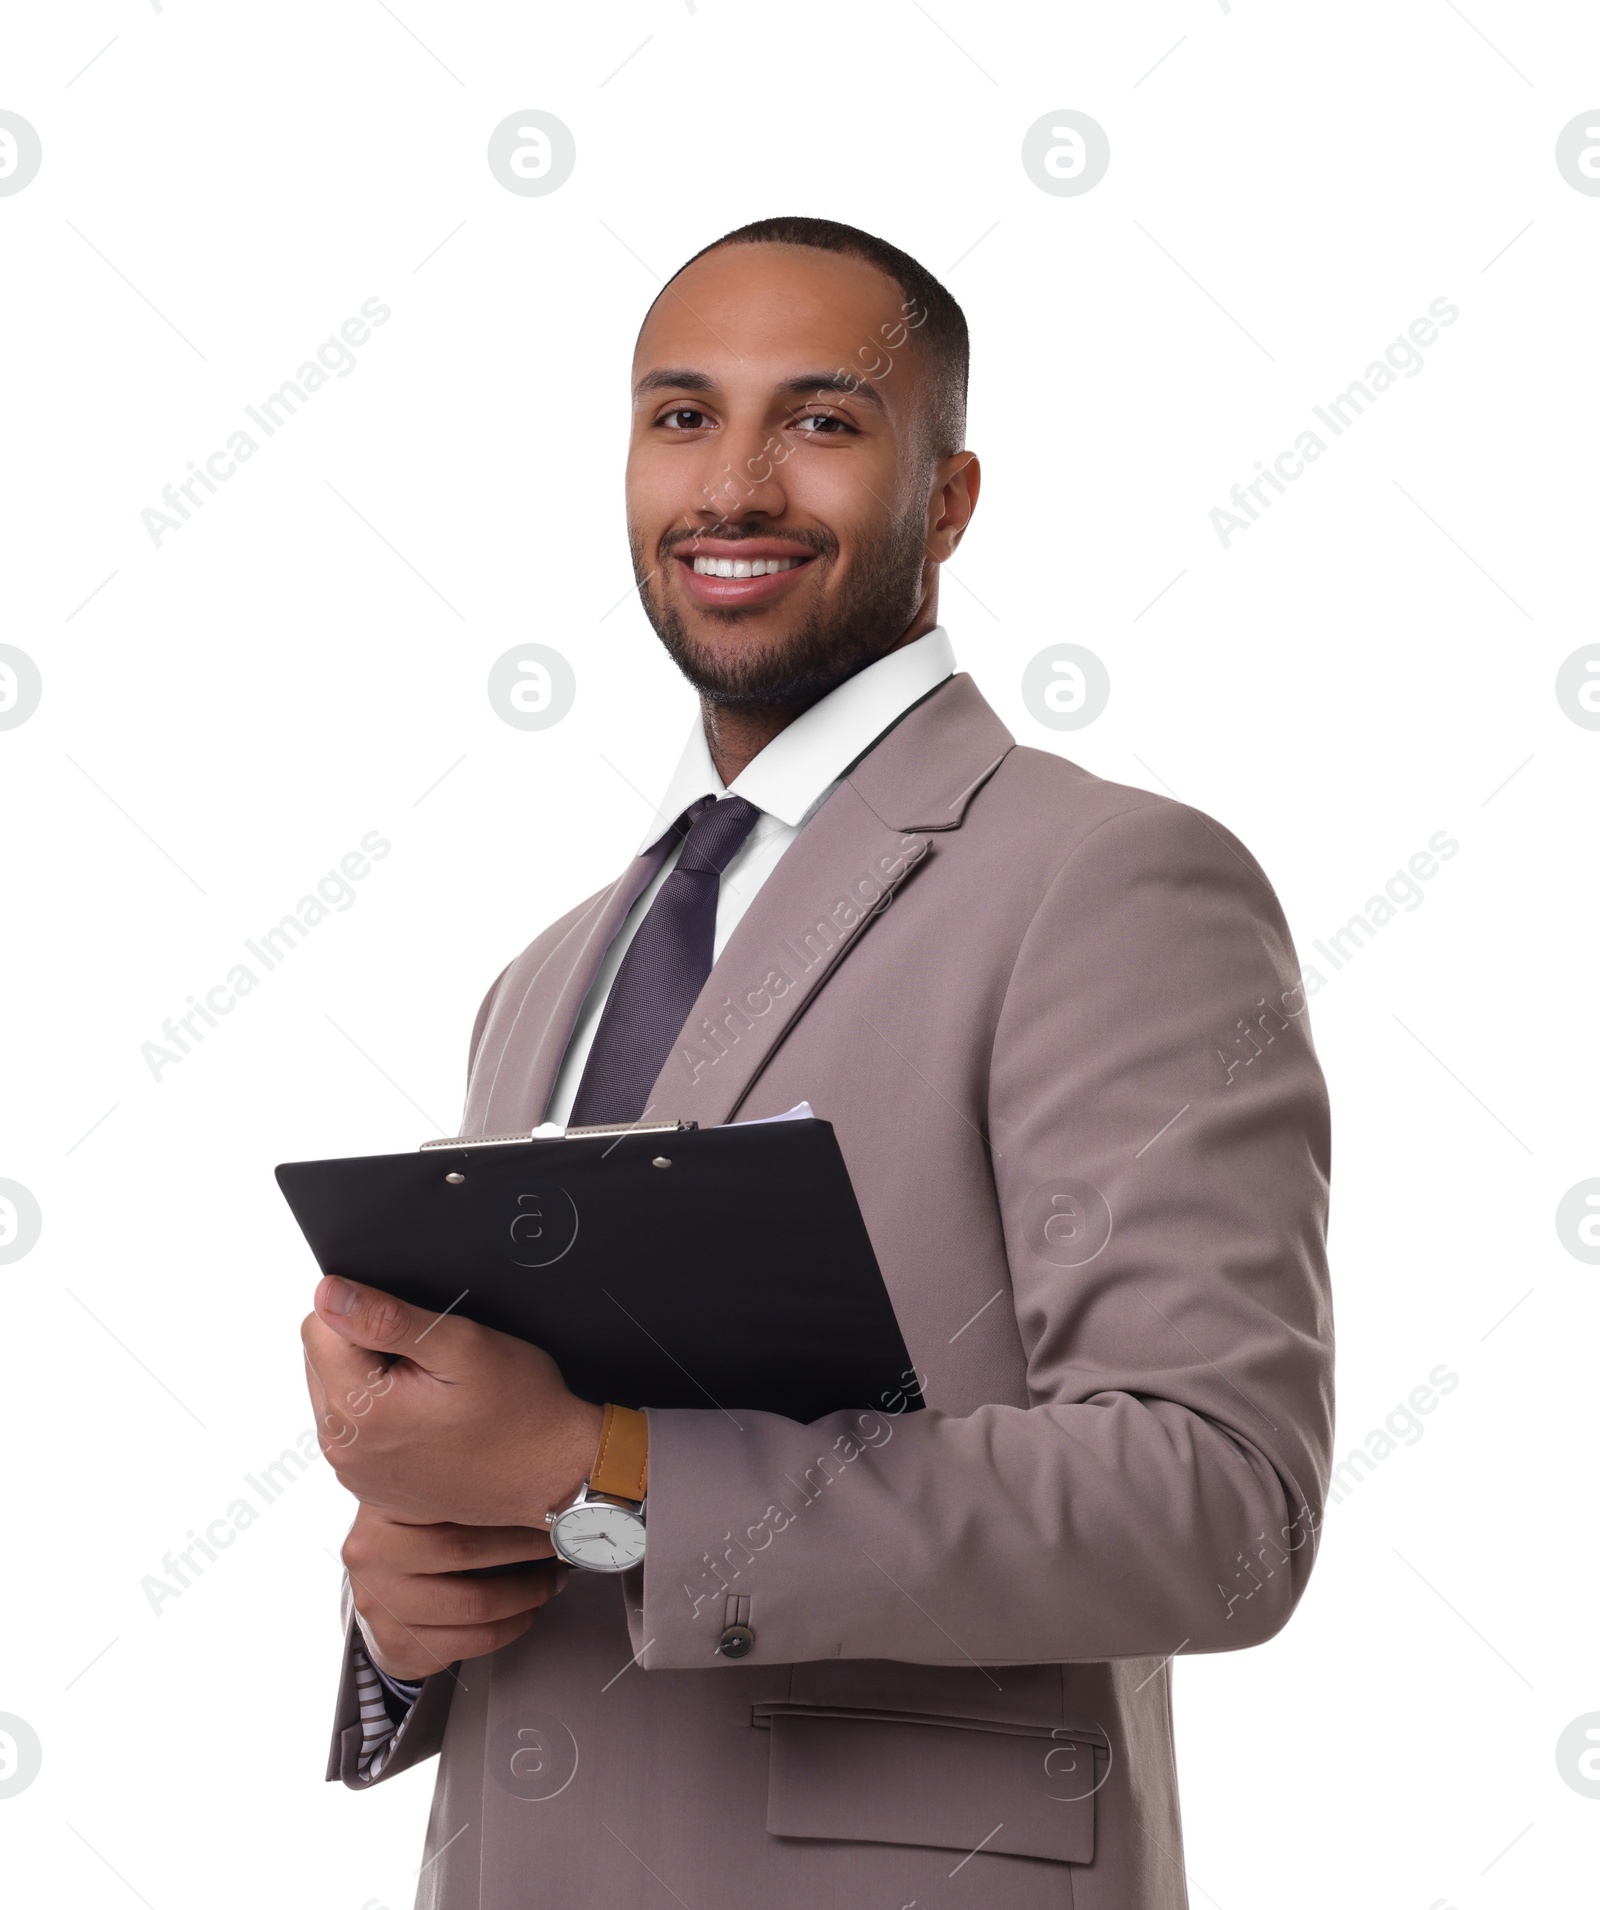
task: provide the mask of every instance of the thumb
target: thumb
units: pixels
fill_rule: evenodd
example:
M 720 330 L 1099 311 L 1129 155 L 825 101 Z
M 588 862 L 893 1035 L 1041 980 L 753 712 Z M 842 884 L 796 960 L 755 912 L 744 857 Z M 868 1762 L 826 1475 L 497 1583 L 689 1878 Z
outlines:
M 348 1345 L 392 1356 L 406 1356 L 425 1366 L 447 1350 L 447 1328 L 455 1322 L 444 1321 L 438 1334 L 431 1331 L 444 1317 L 428 1309 L 413 1306 L 385 1292 L 330 1275 L 319 1283 L 313 1299 L 318 1320 Z

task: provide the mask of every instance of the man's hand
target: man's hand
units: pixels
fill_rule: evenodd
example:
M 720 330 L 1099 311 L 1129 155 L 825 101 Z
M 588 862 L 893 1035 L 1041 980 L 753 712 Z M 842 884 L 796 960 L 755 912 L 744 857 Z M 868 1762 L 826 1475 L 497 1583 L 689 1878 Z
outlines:
M 563 1587 L 568 1567 L 549 1558 L 550 1544 L 544 1532 L 522 1527 L 408 1523 L 365 1505 L 361 1506 L 341 1553 L 350 1578 L 358 1621 L 368 1655 L 388 1675 L 409 1682 L 425 1678 L 456 1661 L 486 1655 L 515 1640 L 530 1626 L 535 1611 Z
M 570 1502 L 594 1465 L 603 1415 L 600 1407 L 571 1395 L 549 1355 L 531 1345 L 459 1318 L 412 1307 L 381 1292 L 332 1277 L 322 1280 L 301 1333 L 321 1445 L 344 1485 L 363 1503 L 415 1524 L 541 1527 L 545 1513 Z

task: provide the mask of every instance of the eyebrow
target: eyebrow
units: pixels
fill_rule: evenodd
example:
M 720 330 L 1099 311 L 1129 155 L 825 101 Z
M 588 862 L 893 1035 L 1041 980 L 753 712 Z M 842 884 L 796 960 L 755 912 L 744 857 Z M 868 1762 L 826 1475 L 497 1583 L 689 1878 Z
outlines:
M 715 389 L 714 381 L 705 373 L 683 368 L 664 368 L 647 373 L 634 387 L 634 395 L 638 397 L 652 391 L 670 389 L 709 393 Z
M 882 397 L 867 378 L 855 378 L 843 371 L 835 373 L 811 373 L 785 381 L 775 388 L 781 396 L 802 397 L 818 393 L 830 393 L 861 398 L 881 411 L 887 410 Z M 707 373 L 689 368 L 669 367 L 651 371 L 643 376 L 633 388 L 637 399 L 653 391 L 672 390 L 709 394 L 717 389 L 716 383 Z
M 833 374 L 809 374 L 786 382 L 777 388 L 785 396 L 802 396 L 812 393 L 836 393 L 844 396 L 861 397 L 881 411 L 886 409 L 882 398 L 869 379 L 856 377 L 843 371 Z

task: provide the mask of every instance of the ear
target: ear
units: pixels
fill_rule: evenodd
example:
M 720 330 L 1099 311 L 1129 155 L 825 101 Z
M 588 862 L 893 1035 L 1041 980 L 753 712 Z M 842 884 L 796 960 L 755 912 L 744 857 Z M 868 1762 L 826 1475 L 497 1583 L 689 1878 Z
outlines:
M 930 525 L 927 544 L 930 555 L 941 564 L 949 558 L 960 543 L 977 503 L 981 479 L 981 469 L 976 454 L 964 450 L 941 459 L 935 464 L 930 499 Z

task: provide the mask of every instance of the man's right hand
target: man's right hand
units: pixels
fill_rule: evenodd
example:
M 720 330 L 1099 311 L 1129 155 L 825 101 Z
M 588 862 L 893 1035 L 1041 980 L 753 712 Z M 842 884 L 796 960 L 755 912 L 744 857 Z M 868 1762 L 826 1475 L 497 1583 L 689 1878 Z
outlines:
M 537 1609 L 562 1588 L 569 1568 L 554 1557 L 548 1534 L 530 1527 L 408 1523 L 363 1503 L 341 1550 L 367 1655 L 389 1676 L 407 1682 L 419 1681 L 457 1661 L 483 1656 L 523 1635 Z

